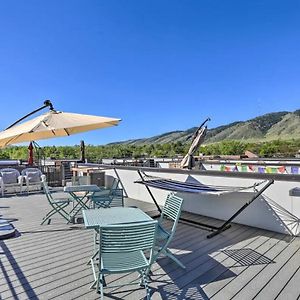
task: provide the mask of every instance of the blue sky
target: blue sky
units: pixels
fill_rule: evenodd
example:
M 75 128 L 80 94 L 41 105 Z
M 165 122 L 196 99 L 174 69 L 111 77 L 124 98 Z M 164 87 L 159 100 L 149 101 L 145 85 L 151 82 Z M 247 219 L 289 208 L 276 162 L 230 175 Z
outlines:
M 0 128 L 3 129 L 20 117 L 42 105 L 44 99 L 51 99 L 56 109 L 63 111 L 117 117 L 123 120 L 119 126 L 58 139 L 44 141 L 39 144 L 73 145 L 84 139 L 86 143 L 99 144 L 129 139 L 147 137 L 175 130 L 184 130 L 198 125 L 209 115 L 212 120 L 209 124 L 210 128 L 240 120 L 245 120 L 269 112 L 286 110 L 292 111 L 300 108 L 300 1 L 230 1 L 218 0 L 157 1 L 71 0 L 31 1 L 0 1 L 0 99 L 1 107 Z

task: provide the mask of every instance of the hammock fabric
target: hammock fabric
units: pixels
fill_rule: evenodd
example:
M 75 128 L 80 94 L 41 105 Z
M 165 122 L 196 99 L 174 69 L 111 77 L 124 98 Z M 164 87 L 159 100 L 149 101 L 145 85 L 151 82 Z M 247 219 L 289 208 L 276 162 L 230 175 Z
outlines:
M 254 189 L 265 181 L 260 182 L 253 185 L 252 186 L 242 187 L 220 186 L 206 185 L 199 183 L 187 182 L 183 182 L 170 179 L 161 178 L 159 177 L 155 177 L 144 174 L 144 176 L 142 180 L 135 181 L 135 183 L 139 183 L 151 187 L 166 190 L 177 192 L 198 193 L 202 193 L 218 195 L 229 193 L 238 192 L 252 188 Z

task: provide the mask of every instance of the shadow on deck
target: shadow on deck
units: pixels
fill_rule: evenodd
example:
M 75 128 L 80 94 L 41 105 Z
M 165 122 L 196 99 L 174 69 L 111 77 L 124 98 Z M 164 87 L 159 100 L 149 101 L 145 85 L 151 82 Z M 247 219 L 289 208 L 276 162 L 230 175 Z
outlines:
M 235 224 L 230 229 L 211 239 L 206 238 L 208 231 L 183 223 L 179 223 L 176 234 L 171 245 L 171 250 L 187 269 L 183 270 L 167 258 L 161 258 L 152 266 L 151 283 L 153 299 L 229 299 L 233 297 L 241 299 L 250 299 L 258 295 L 267 295 L 271 296 L 286 295 L 287 289 L 294 287 L 294 294 L 300 293 L 298 286 L 295 279 L 300 278 L 300 240 L 272 232 Z M 26 197 L 10 197 L 1 199 L 1 212 L 6 218 L 11 219 L 18 230 L 18 235 L 14 238 L 0 242 L 0 270 L 3 275 L 0 279 L 0 299 L 99 299 L 94 290 L 88 290 L 92 280 L 92 274 L 90 268 L 86 264 L 93 251 L 93 232 L 84 228 L 83 224 L 65 224 L 64 220 L 58 217 L 52 220 L 50 225 L 40 225 L 41 220 L 48 208 L 46 200 L 43 195 L 36 194 Z M 108 289 L 107 299 L 144 299 L 145 293 L 143 289 L 127 287 Z M 106 283 L 120 283 L 137 279 L 133 273 L 129 275 L 109 275 Z M 184 213 L 184 217 L 194 219 L 216 225 L 220 224 L 219 220 Z M 148 210 L 154 209 L 147 204 L 129 199 L 125 202 L 129 206 L 135 205 Z

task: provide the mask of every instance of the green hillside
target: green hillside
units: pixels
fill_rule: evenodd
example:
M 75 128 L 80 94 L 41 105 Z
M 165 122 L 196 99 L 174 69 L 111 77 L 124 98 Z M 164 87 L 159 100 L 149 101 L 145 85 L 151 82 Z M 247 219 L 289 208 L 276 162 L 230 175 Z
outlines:
M 260 142 L 274 140 L 281 140 L 300 139 L 300 109 L 293 112 L 286 112 L 288 111 L 270 113 L 245 121 L 239 121 L 207 130 L 207 135 L 205 140 L 205 144 L 215 143 L 227 140 L 234 140 L 252 142 L 250 141 Z M 132 140 L 114 143 L 114 144 L 137 145 L 160 144 L 175 142 L 184 142 L 182 143 L 190 142 L 191 138 L 197 127 L 194 127 L 184 131 L 174 131 L 148 138 Z

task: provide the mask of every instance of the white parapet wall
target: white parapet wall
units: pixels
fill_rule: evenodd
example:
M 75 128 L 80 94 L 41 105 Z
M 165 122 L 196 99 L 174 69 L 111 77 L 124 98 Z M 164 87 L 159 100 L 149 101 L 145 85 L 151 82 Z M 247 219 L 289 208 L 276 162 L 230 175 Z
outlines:
M 265 192 L 242 212 L 233 222 L 242 224 L 252 226 L 290 235 L 300 235 L 300 196 L 290 196 L 290 190 L 300 186 L 300 176 L 288 177 L 283 178 L 277 175 L 278 178 Z M 202 193 L 178 193 L 184 200 L 184 210 L 190 212 L 223 220 L 226 220 L 255 195 L 252 188 L 246 192 L 237 192 L 220 195 L 214 195 Z M 247 177 L 246 173 L 239 178 L 239 175 L 231 176 L 223 172 L 218 172 L 218 176 L 211 172 L 199 171 L 190 172 L 181 170 L 159 169 L 152 168 L 150 169 L 145 169 L 146 174 L 154 176 L 162 177 L 184 182 L 188 180 L 196 180 L 204 184 L 222 186 L 252 186 L 253 184 L 267 179 L 266 176 Z M 134 182 L 141 179 L 137 168 L 116 167 L 115 169 L 109 169 L 105 171 L 107 175 L 118 176 L 122 182 L 125 192 L 128 197 L 152 203 L 153 201 L 146 187 L 140 184 Z M 159 205 L 163 205 L 166 197 L 170 191 L 153 188 L 149 188 Z

